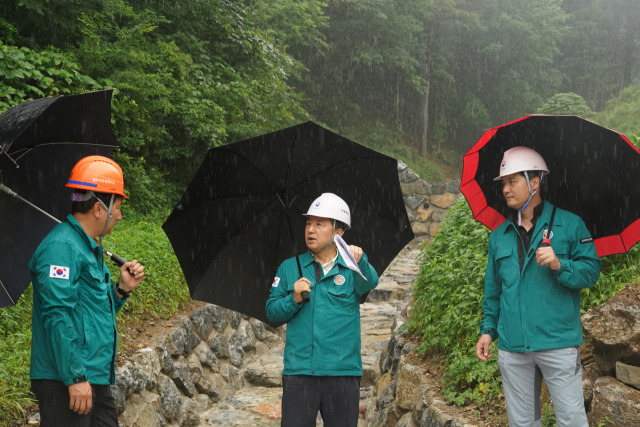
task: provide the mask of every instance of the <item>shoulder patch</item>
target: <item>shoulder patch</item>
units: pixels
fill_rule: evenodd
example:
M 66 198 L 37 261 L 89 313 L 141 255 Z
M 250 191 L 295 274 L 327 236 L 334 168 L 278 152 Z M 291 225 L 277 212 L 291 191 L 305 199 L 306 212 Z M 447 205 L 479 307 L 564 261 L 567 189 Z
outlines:
M 277 288 L 279 284 L 280 280 L 280 278 L 279 277 L 275 277 L 272 283 L 272 287 L 276 287 Z
M 580 239 L 580 243 L 584 244 L 588 243 L 593 242 L 593 238 L 591 237 L 587 238 L 582 238 Z
M 68 280 L 69 278 L 70 271 L 69 267 L 54 265 L 50 265 L 50 273 L 49 277 L 51 278 L 62 279 Z

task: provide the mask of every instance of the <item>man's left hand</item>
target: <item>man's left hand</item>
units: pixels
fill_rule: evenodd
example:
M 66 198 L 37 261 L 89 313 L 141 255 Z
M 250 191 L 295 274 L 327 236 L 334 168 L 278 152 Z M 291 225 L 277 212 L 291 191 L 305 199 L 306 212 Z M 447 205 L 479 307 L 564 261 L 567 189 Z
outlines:
M 548 266 L 555 271 L 561 269 L 561 264 L 554 251 L 550 245 L 545 247 L 541 247 L 536 250 L 536 262 L 541 266 Z
M 362 257 L 363 253 L 362 247 L 361 249 L 360 247 L 353 245 L 349 245 L 349 249 L 353 256 L 357 264 L 357 262 L 359 262 Z

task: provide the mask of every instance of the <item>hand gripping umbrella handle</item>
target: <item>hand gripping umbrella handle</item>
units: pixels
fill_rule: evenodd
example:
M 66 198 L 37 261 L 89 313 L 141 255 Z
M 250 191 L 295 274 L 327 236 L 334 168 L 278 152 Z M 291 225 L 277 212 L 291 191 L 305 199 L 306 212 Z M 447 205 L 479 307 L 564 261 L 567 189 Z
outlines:
M 304 303 L 308 303 L 310 300 L 309 292 L 305 291 L 301 292 L 301 295 Z
M 551 232 L 555 215 L 556 209 L 554 205 L 552 212 L 550 220 L 548 229 L 547 230 L 546 237 L 544 237 L 541 243 L 542 248 L 543 247 L 547 247 L 551 246 L 551 240 L 550 240 L 552 236 Z

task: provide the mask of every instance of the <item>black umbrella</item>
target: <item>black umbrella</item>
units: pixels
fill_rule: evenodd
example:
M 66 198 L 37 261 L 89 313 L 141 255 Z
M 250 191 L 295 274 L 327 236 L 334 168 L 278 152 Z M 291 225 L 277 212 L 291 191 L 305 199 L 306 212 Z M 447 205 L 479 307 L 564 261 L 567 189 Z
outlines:
M 400 187 L 396 160 L 360 145 L 310 122 L 209 150 L 195 176 L 163 227 L 175 251 L 194 299 L 210 302 L 248 315 L 266 322 L 265 303 L 278 266 L 283 260 L 306 251 L 303 233 L 306 212 L 313 200 L 323 192 L 332 192 L 343 198 L 351 208 L 352 228 L 345 235 L 345 241 L 361 246 L 375 269 L 381 274 L 399 251 L 413 238 Z
M 640 152 L 623 135 L 576 116 L 530 115 L 486 131 L 480 140 L 465 154 L 462 178 L 460 187 L 472 210 L 474 217 L 492 230 L 504 221 L 507 209 L 500 183 L 492 180 L 497 176 L 504 151 L 515 146 L 526 146 L 534 149 L 542 155 L 551 173 L 543 179 L 543 198 L 557 206 L 579 215 L 585 222 L 595 242 L 599 257 L 626 252 L 640 240 Z
M 115 140 L 111 126 L 111 90 L 106 90 L 77 95 L 59 96 L 25 102 L 4 112 L 0 117 L 0 248 L 0 307 L 15 304 L 30 281 L 28 261 L 40 242 L 57 222 L 57 218 L 64 218 L 70 211 L 71 202 L 69 190 L 64 187 L 72 168 L 79 159 L 92 154 L 109 156 L 115 147 Z

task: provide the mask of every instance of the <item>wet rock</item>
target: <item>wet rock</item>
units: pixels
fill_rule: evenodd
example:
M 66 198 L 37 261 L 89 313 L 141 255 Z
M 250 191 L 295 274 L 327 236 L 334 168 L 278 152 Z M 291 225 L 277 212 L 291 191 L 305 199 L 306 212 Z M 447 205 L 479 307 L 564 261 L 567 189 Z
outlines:
M 230 316 L 231 312 L 227 309 L 216 305 L 211 305 L 211 310 L 212 321 L 215 328 L 218 332 L 223 332 L 226 328 L 229 323 Z
M 213 305 L 208 305 L 193 313 L 191 317 L 192 322 L 196 331 L 201 339 L 206 339 L 210 334 L 214 328 L 214 312 Z
M 601 377 L 594 383 L 594 392 L 592 404 L 591 419 L 597 421 L 601 421 L 610 420 L 615 426 L 636 426 L 640 417 L 640 391 L 634 389 L 625 385 L 611 377 Z
M 640 366 L 640 285 L 629 285 L 604 304 L 589 311 L 581 317 L 586 338 L 592 342 L 593 348 L 592 352 L 595 360 L 604 375 L 614 375 L 616 362 L 620 361 L 626 364 Z
M 162 374 L 158 377 L 158 389 L 161 406 L 161 411 L 164 417 L 168 420 L 176 420 L 181 417 L 182 408 L 182 404 L 180 393 L 175 383 L 168 377 Z

